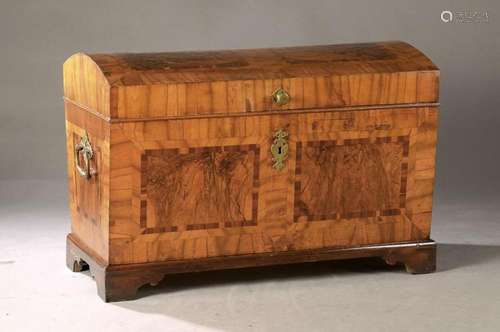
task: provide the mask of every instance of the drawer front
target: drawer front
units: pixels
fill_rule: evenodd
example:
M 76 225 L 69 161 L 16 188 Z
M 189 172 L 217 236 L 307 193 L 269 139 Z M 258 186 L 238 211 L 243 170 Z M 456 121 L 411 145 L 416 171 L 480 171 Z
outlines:
M 416 108 L 251 116 L 120 123 L 112 125 L 111 135 L 110 220 L 110 262 L 119 264 L 306 249 L 340 246 L 344 247 L 425 239 L 429 236 L 436 136 L 437 108 Z

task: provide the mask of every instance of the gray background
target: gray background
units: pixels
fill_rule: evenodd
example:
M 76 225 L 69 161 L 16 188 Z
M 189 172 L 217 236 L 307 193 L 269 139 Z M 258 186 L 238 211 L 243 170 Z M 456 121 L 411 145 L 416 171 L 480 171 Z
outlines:
M 2 1 L 0 8 L 0 32 L 2 48 L 0 66 L 0 179 L 29 178 L 66 179 L 64 119 L 62 100 L 62 65 L 65 59 L 75 52 L 153 51 L 264 47 L 390 40 L 408 41 L 426 53 L 441 69 L 441 112 L 439 132 L 437 190 L 439 200 L 458 193 L 471 197 L 498 192 L 500 181 L 498 174 L 499 155 L 498 150 L 500 115 L 497 108 L 500 103 L 500 25 L 498 1 L 215 1 Z M 488 11 L 490 23 L 442 23 L 439 14 L 445 9 L 453 11 L 468 10 Z
M 499 135 L 500 115 L 500 1 L 417 1 L 413 0 L 375 1 L 273 1 L 150 1 L 142 0 L 110 1 L 0 0 L 0 327 L 10 331 L 56 330 L 91 331 L 103 330 L 138 331 L 170 330 L 339 331 L 471 331 L 498 331 L 500 324 L 500 216 Z M 398 269 L 389 271 L 385 267 L 373 268 L 359 262 L 311 265 L 252 271 L 205 274 L 169 279 L 163 291 L 148 290 L 140 300 L 106 305 L 96 296 L 94 283 L 85 274 L 72 274 L 64 268 L 65 245 L 64 238 L 70 228 L 67 202 L 64 116 L 62 98 L 62 63 L 74 52 L 132 52 L 264 47 L 376 41 L 404 40 L 423 50 L 441 69 L 440 117 L 436 192 L 432 236 L 439 242 L 437 274 L 410 277 Z M 443 23 L 439 18 L 443 10 L 488 12 L 489 23 Z

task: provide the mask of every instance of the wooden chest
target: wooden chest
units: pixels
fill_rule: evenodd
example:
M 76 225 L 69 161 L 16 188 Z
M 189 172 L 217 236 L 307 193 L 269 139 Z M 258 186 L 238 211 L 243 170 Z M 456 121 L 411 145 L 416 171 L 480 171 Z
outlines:
M 430 232 L 437 132 L 439 70 L 429 59 L 415 48 L 403 42 L 377 43 L 224 51 L 128 54 L 75 54 L 64 63 L 64 97 L 66 120 L 69 189 L 72 226 L 67 241 L 67 265 L 76 272 L 88 265 L 97 282 L 99 295 L 107 302 L 132 298 L 141 285 L 158 283 L 166 274 L 185 272 L 372 256 L 382 257 L 390 264 L 403 263 L 410 273 L 423 273 L 435 270 L 435 243 L 429 238 Z

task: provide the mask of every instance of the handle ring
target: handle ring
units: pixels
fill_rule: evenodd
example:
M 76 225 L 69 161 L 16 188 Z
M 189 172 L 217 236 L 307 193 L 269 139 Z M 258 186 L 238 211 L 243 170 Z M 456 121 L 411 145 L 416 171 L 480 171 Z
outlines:
M 76 169 L 81 176 L 87 178 L 85 179 L 90 179 L 93 174 L 94 176 L 97 172 L 90 167 L 90 161 L 93 157 L 93 152 L 92 147 L 89 140 L 87 132 L 85 132 L 79 143 L 75 145 L 74 154 L 75 161 L 76 165 Z M 85 165 L 82 167 L 80 164 L 80 156 L 83 152 L 83 158 Z

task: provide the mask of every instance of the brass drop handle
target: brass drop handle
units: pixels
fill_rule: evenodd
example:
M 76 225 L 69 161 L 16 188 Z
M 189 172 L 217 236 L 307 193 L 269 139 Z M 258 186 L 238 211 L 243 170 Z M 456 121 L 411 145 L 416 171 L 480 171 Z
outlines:
M 272 95 L 273 102 L 277 105 L 281 106 L 287 104 L 290 100 L 291 98 L 289 94 L 282 88 L 279 88 L 275 90 Z
M 271 151 L 273 163 L 273 168 L 279 171 L 284 168 L 284 162 L 288 156 L 288 134 L 284 129 L 280 129 L 274 133 L 274 138 L 273 143 L 271 146 Z
M 76 165 L 76 168 L 79 174 L 89 180 L 93 174 L 94 176 L 97 172 L 90 167 L 90 161 L 93 157 L 93 152 L 92 147 L 88 138 L 87 131 L 81 139 L 79 143 L 75 145 L 74 153 L 74 157 Z M 83 158 L 85 165 L 82 167 L 80 164 L 80 155 L 83 154 Z

